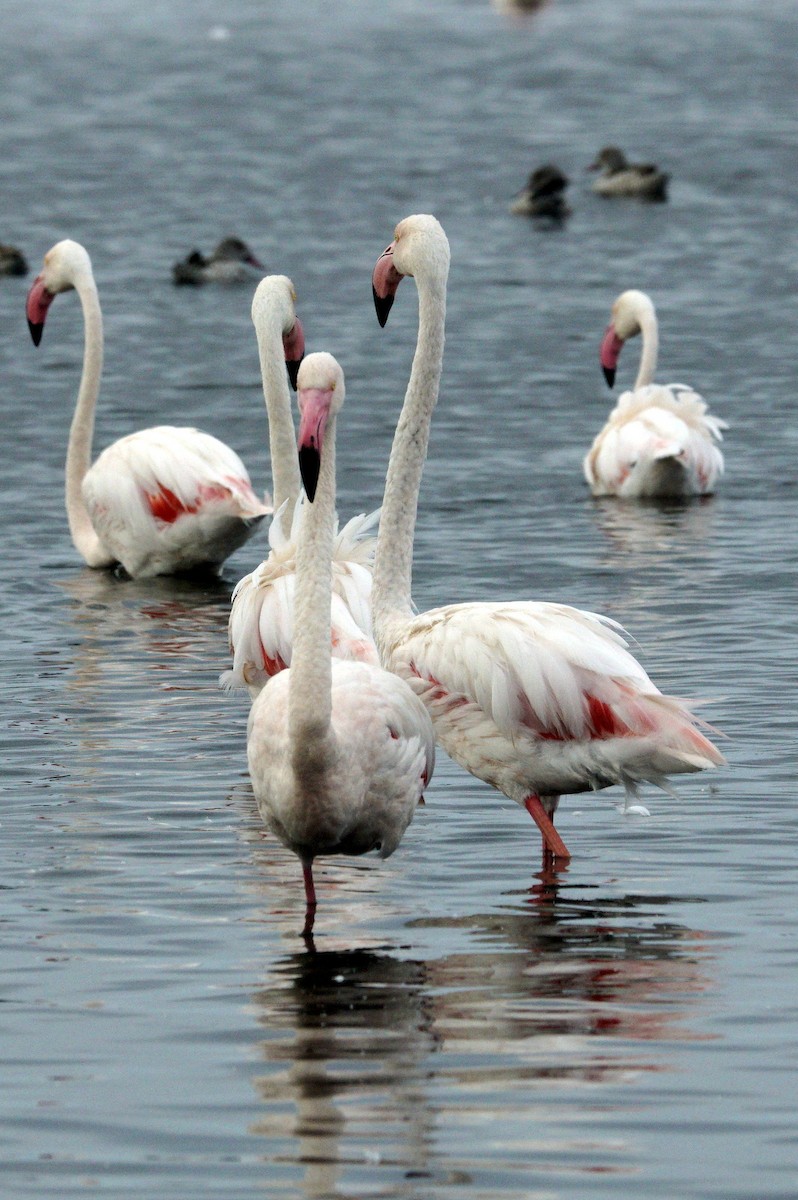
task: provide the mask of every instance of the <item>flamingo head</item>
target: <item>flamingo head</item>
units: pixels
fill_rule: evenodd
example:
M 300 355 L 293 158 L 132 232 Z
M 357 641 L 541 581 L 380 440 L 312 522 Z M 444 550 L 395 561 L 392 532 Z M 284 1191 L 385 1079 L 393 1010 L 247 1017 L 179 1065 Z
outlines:
M 256 328 L 263 322 L 267 323 L 271 320 L 279 321 L 281 329 L 285 362 L 291 386 L 296 391 L 298 370 L 304 355 L 305 343 L 303 328 L 295 312 L 296 293 L 292 281 L 286 275 L 267 275 L 259 283 L 252 300 L 251 315 Z
M 312 503 L 315 497 L 320 472 L 324 438 L 330 418 L 335 417 L 343 405 L 345 394 L 343 371 L 335 358 L 326 352 L 316 352 L 303 359 L 298 371 L 297 388 L 300 423 L 298 438 L 298 449 L 300 472 L 308 499 Z
M 608 386 L 613 388 L 618 360 L 625 341 L 641 333 L 642 321 L 653 314 L 653 305 L 650 299 L 645 293 L 633 289 L 621 293 L 613 303 L 611 311 L 611 320 L 603 336 L 600 349 L 600 363 Z
M 32 284 L 26 300 L 26 314 L 32 339 L 36 346 L 40 344 L 47 312 L 51 303 L 57 294 L 74 288 L 76 276 L 82 272 L 92 278 L 91 263 L 87 252 L 79 243 L 66 239 L 53 246 L 44 257 L 43 268 Z
M 393 242 L 389 245 L 377 261 L 372 276 L 372 288 L 378 320 L 381 326 L 385 325 L 400 281 L 405 275 L 416 276 L 428 270 L 445 284 L 449 265 L 449 245 L 443 228 L 434 216 L 427 214 L 416 214 L 405 218 L 396 226 Z

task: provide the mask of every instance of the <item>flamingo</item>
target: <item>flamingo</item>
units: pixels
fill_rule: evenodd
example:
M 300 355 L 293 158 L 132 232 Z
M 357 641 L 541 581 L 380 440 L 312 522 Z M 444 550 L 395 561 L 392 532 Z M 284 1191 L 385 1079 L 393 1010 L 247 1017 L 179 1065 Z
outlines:
M 306 898 L 305 935 L 311 934 L 317 904 L 312 869 L 316 856 L 338 854 L 359 855 L 375 849 L 385 858 L 395 851 L 419 803 L 434 766 L 434 736 L 429 715 L 411 688 L 395 675 L 371 663 L 332 659 L 331 646 L 332 555 L 335 537 L 335 422 L 345 400 L 343 370 L 330 353 L 308 354 L 299 369 L 298 398 L 301 416 L 298 440 L 299 460 L 308 500 L 302 509 L 296 557 L 296 628 L 291 666 L 270 679 L 252 704 L 248 726 L 248 765 L 259 812 L 269 830 L 301 860 Z
M 285 356 L 293 384 L 304 349 L 304 336 L 295 313 L 295 290 L 289 277 L 275 274 L 262 279 L 252 301 L 252 317 L 258 341 L 264 393 L 268 415 L 275 515 L 269 530 L 270 554 L 252 573 L 241 579 L 233 593 L 229 623 L 229 644 L 234 667 L 222 674 L 220 681 L 226 688 L 247 688 L 253 700 L 268 679 L 290 665 L 293 639 L 293 599 L 296 563 L 296 545 L 301 518 L 301 484 L 290 396 L 283 360 Z M 371 634 L 370 597 L 374 538 L 366 536 L 377 515 L 353 517 L 335 536 L 333 559 L 332 636 L 335 656 L 380 664 Z
M 372 616 L 382 663 L 412 685 L 430 713 L 438 742 L 461 766 L 527 809 L 541 832 L 545 860 L 571 857 L 552 820 L 561 794 L 622 784 L 632 797 L 640 780 L 662 785 L 669 774 L 702 770 L 723 763 L 723 757 L 697 727 L 696 719 L 681 701 L 661 694 L 627 648 L 620 625 L 604 616 L 559 604 L 528 601 L 453 604 L 416 615 L 411 602 L 412 550 L 419 489 L 442 368 L 449 248 L 445 233 L 433 215 L 414 215 L 399 222 L 392 242 L 376 264 L 372 280 L 378 319 L 384 325 L 401 278 L 414 276 L 420 301 L 418 338 L 409 381 L 390 456 L 377 547 L 372 590 Z
M 705 401 L 696 392 L 682 384 L 654 385 L 659 334 L 655 309 L 649 296 L 638 290 L 628 290 L 619 295 L 612 306 L 611 320 L 601 344 L 600 359 L 607 384 L 613 386 L 617 362 L 625 340 L 641 333 L 642 347 L 638 373 L 633 390 L 622 394 L 603 429 L 597 435 L 583 463 L 584 475 L 595 496 L 613 495 L 625 498 L 674 498 L 711 494 L 725 464 L 717 443 L 728 424 L 709 413 Z
M 665 201 L 667 197 L 668 175 L 653 164 L 641 163 L 629 163 L 621 150 L 614 146 L 606 146 L 600 150 L 594 162 L 589 165 L 588 170 L 602 172 L 593 183 L 593 192 L 606 197 L 632 197 L 652 201 Z
M 82 244 L 64 239 L 46 253 L 43 269 L 29 289 L 26 310 L 33 343 L 39 345 L 48 308 L 56 294 L 75 288 L 82 305 L 85 328 L 83 369 L 70 432 L 66 464 L 66 507 L 73 543 L 89 567 L 106 568 L 119 564 L 132 579 L 172 574 L 199 568 L 217 569 L 225 559 L 252 536 L 260 522 L 272 510 L 255 495 L 246 469 L 237 454 L 219 440 L 196 429 L 160 426 L 139 431 L 113 442 L 90 466 L 95 412 L 101 378 L 103 354 L 102 313 L 89 255 Z

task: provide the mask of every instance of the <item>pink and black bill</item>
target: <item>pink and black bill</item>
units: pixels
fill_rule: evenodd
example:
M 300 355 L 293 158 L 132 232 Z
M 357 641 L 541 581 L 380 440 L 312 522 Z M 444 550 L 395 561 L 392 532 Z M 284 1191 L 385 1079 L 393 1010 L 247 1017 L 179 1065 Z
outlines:
M 330 392 L 310 387 L 300 393 L 301 412 L 298 439 L 298 453 L 300 473 L 308 500 L 312 503 L 315 498 L 320 471 L 322 446 L 330 409 Z
M 37 276 L 28 293 L 26 304 L 26 314 L 31 337 L 37 347 L 40 343 L 46 317 L 47 311 L 54 298 L 54 294 L 48 291 L 43 282 L 41 276 Z
M 297 391 L 297 383 L 298 373 L 305 351 L 305 340 L 302 325 L 297 317 L 291 331 L 283 337 L 284 356 L 289 379 L 293 390 Z
M 372 289 L 377 318 L 381 327 L 385 326 L 399 283 L 403 277 L 396 269 L 393 264 L 393 257 L 394 243 L 390 244 L 379 258 L 374 269 L 372 279 Z
M 624 342 L 616 333 L 612 323 L 607 328 L 601 343 L 600 354 L 600 361 L 606 382 L 611 389 L 614 385 L 617 364 Z

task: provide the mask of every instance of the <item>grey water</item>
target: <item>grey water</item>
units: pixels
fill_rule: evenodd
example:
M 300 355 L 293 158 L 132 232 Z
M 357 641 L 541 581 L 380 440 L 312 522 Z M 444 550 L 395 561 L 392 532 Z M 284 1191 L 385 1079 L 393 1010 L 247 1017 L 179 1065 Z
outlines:
M 1 279 L 3 800 L 0 810 L 0 1194 L 10 1200 L 107 1196 L 119 1200 L 400 1198 L 404 1200 L 788 1198 L 798 1194 L 798 821 L 796 804 L 798 491 L 796 178 L 798 14 L 792 0 L 554 0 L 524 17 L 483 0 L 142 2 L 45 0 L 34 6 L 0 4 L 0 239 L 24 249 L 32 274 Z M 106 365 L 96 427 L 96 448 L 148 423 L 191 423 L 224 437 L 243 457 L 259 490 L 270 481 L 250 288 L 173 288 L 171 262 L 232 232 L 246 239 L 267 268 L 293 277 L 310 349 L 332 350 L 346 369 L 348 400 L 339 437 L 341 515 L 376 508 L 415 340 L 416 297 L 405 283 L 385 331 L 371 311 L 370 269 L 404 214 L 435 211 L 452 241 L 446 359 L 419 511 L 414 587 L 418 605 L 504 596 L 561 600 L 606 613 L 627 627 L 637 654 L 662 690 L 702 701 L 701 714 L 721 732 L 729 767 L 641 797 L 651 816 L 625 815 L 615 791 L 563 799 L 557 821 L 574 859 L 554 880 L 540 876 L 539 839 L 525 813 L 441 756 L 428 796 L 394 858 L 321 862 L 315 952 L 300 939 L 304 905 L 298 863 L 261 828 L 245 770 L 247 700 L 219 693 L 231 586 L 265 553 L 265 533 L 233 556 L 218 583 L 129 582 L 83 568 L 70 542 L 63 507 L 63 459 L 83 349 L 77 298 L 59 297 L 37 350 L 24 325 L 24 296 L 47 248 L 67 235 L 84 243 L 93 259 L 106 322 Z M 714 499 L 678 508 L 591 501 L 580 460 L 613 403 L 599 371 L 598 346 L 614 295 L 630 286 L 652 294 L 661 323 L 660 379 L 691 383 L 727 423 L 727 473 Z M 672 173 L 667 205 L 606 202 L 592 195 L 584 168 L 607 142 Z M 553 229 L 507 212 L 531 168 L 551 159 L 570 175 L 571 220 Z M 637 344 L 622 355 L 618 384 L 632 383 Z

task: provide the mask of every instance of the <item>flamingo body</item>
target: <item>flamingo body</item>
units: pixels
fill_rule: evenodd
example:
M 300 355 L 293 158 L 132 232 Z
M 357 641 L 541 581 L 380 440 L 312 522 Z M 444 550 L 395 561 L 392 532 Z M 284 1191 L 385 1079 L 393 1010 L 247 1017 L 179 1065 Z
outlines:
M 246 468 L 237 454 L 219 439 L 193 428 L 158 426 L 127 435 L 104 450 L 82 480 L 82 496 L 93 527 L 112 561 L 119 561 L 132 578 L 178 573 L 202 567 L 217 567 L 247 540 L 269 510 L 253 491 Z
M 299 371 L 299 397 L 302 414 L 298 441 L 308 502 L 303 506 L 296 553 L 295 594 L 296 627 L 291 666 L 269 679 L 252 704 L 248 726 L 248 764 L 258 807 L 265 824 L 302 862 L 306 896 L 306 933 L 311 932 L 316 903 L 311 864 L 318 855 L 359 855 L 374 849 L 387 858 L 396 848 L 419 803 L 434 766 L 434 735 L 426 708 L 407 684 L 378 665 L 332 659 L 330 630 L 331 560 L 335 530 L 335 424 L 344 399 L 343 371 L 331 354 L 314 354 L 305 359 Z
M 633 795 L 636 783 L 646 781 L 661 785 L 667 775 L 704 769 L 721 760 L 680 702 L 662 695 L 627 648 L 619 627 L 605 617 L 563 605 L 531 602 L 449 604 L 402 623 L 393 637 L 389 627 L 384 644 L 384 664 L 407 681 L 427 706 L 439 743 L 460 765 L 523 806 L 531 793 L 546 797 L 552 812 L 560 795 L 622 784 Z
M 297 541 L 303 506 L 301 502 L 296 506 L 290 535 L 285 536 L 279 514 L 269 528 L 270 554 L 253 572 L 240 579 L 232 595 L 228 632 L 233 661 L 232 669 L 222 674 L 221 681 L 226 688 L 247 688 L 253 700 L 269 678 L 291 665 L 294 634 L 294 603 Z M 374 538 L 368 534 L 375 517 L 357 516 L 336 533 L 333 547 L 331 613 L 331 648 L 336 658 L 379 665 L 379 657 L 373 640 L 370 607 Z
M 682 384 L 660 385 L 653 383 L 658 350 L 658 330 L 654 304 L 644 292 L 632 290 L 622 293 L 613 304 L 612 317 L 601 344 L 600 361 L 609 386 L 613 385 L 618 358 L 626 341 L 640 333 L 642 340 L 640 365 L 634 389 L 622 394 L 583 462 L 584 474 L 594 496 L 610 495 L 628 499 L 679 498 L 712 494 L 725 466 L 719 444 L 727 424 L 710 413 L 701 395 Z
M 316 762 L 311 751 L 299 765 L 292 761 L 288 714 L 292 671 L 287 669 L 270 679 L 253 704 L 248 725 L 249 769 L 261 816 L 274 835 L 304 861 L 320 855 L 360 855 L 376 849 L 383 858 L 392 854 L 409 824 L 431 773 L 434 760 L 434 738 L 425 708 L 403 681 L 388 671 L 368 663 L 335 660 L 331 672 L 331 718 L 323 766 Z
M 289 277 L 273 275 L 262 279 L 252 301 L 252 317 L 258 341 L 264 394 L 267 409 L 276 514 L 269 530 L 270 554 L 253 572 L 241 579 L 233 592 L 229 622 L 229 645 L 233 658 L 232 669 L 222 674 L 220 683 L 229 688 L 247 688 L 253 700 L 268 679 L 291 665 L 294 634 L 294 598 L 297 542 L 302 519 L 301 483 L 286 366 L 294 382 L 304 350 L 304 338 L 295 311 L 295 291 Z M 370 610 L 371 572 L 376 539 L 369 532 L 379 514 L 352 518 L 335 536 L 332 551 L 332 650 L 337 658 L 380 664 L 372 634 Z
M 247 471 L 237 454 L 216 438 L 191 428 L 159 426 L 128 435 L 109 446 L 91 466 L 95 406 L 99 393 L 103 353 L 102 316 L 89 256 L 81 244 L 67 240 L 57 243 L 45 256 L 43 269 L 29 291 L 26 309 L 33 340 L 38 346 L 49 306 L 57 294 L 74 288 L 78 293 L 84 313 L 85 333 L 83 368 L 67 453 L 66 476 L 66 506 L 73 542 L 90 567 L 109 567 L 119 563 L 131 577 L 140 578 L 204 568 L 217 569 L 230 554 L 249 539 L 270 508 L 255 496 Z
M 667 774 L 701 770 L 724 761 L 713 745 L 698 731 L 696 718 L 681 701 L 662 695 L 627 649 L 618 626 L 606 618 L 561 605 L 530 602 L 454 604 L 415 616 L 411 600 L 412 551 L 417 500 L 442 367 L 449 250 L 445 233 L 433 216 L 419 214 L 399 222 L 393 242 L 378 260 L 372 280 L 379 321 L 384 324 L 402 276 L 415 276 L 419 299 L 419 331 L 411 374 L 391 453 L 385 489 L 373 581 L 372 608 L 376 636 L 383 663 L 408 681 L 428 708 L 438 740 L 458 763 L 528 809 L 541 831 L 546 855 L 570 856 L 551 819 L 562 792 L 579 792 L 621 782 L 631 794 L 640 779 L 662 784 Z

